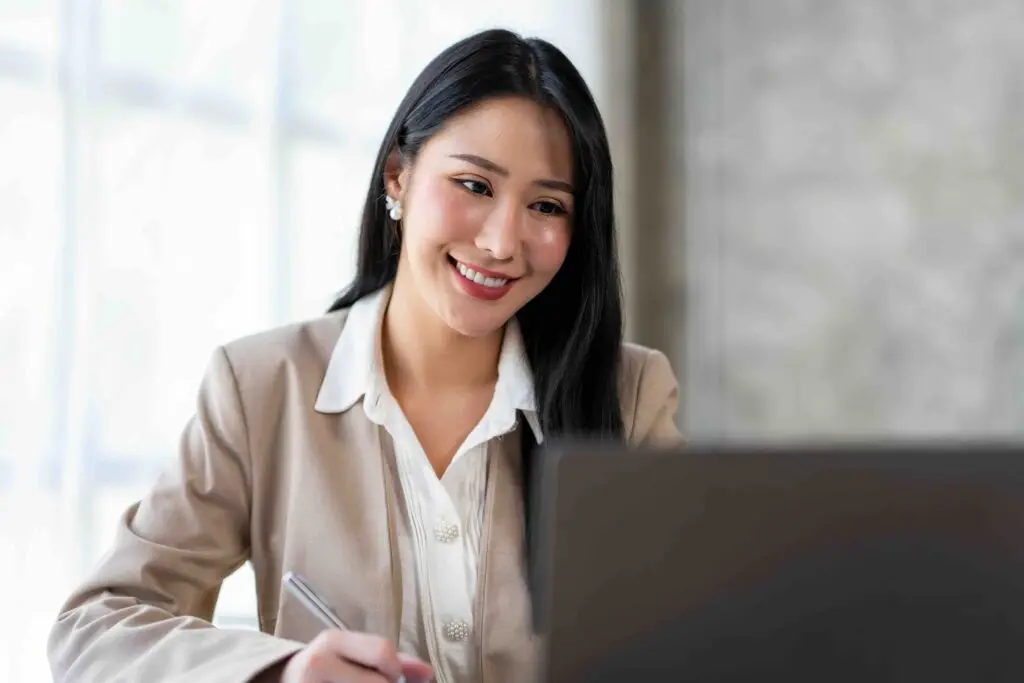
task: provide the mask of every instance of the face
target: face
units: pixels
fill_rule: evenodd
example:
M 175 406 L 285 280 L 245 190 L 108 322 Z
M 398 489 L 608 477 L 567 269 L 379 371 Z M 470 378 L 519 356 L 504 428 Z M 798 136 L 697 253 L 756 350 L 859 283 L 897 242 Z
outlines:
M 422 147 L 413 166 L 390 172 L 385 180 L 389 196 L 401 198 L 403 213 L 401 224 L 402 246 L 395 291 L 417 292 L 423 302 L 451 329 L 466 336 L 481 337 L 496 331 L 548 285 L 565 260 L 571 235 L 573 204 L 572 150 L 568 131 L 557 114 L 520 97 L 489 100 L 454 117 Z

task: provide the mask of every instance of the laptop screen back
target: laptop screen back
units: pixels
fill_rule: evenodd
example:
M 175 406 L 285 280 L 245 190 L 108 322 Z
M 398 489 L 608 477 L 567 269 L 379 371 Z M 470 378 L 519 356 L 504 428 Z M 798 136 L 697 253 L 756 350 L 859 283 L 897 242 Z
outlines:
M 549 453 L 539 486 L 538 615 L 547 639 L 546 680 L 559 682 L 636 680 L 721 681 L 758 680 L 1024 680 L 1024 449 L 993 447 L 870 447 L 779 449 L 689 449 L 685 452 L 620 452 L 603 447 L 581 446 Z

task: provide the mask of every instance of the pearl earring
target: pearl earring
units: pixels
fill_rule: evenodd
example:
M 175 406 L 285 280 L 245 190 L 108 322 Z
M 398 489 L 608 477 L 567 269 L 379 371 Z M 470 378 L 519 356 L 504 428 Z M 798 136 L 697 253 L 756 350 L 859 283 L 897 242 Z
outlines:
M 400 200 L 394 199 L 389 196 L 385 196 L 385 203 L 392 220 L 397 221 L 401 220 L 403 212 Z

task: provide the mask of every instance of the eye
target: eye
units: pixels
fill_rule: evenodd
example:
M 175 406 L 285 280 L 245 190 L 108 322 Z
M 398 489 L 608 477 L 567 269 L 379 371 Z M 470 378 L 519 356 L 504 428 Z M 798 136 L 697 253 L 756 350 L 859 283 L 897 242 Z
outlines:
M 538 201 L 529 207 L 544 215 L 551 216 L 565 215 L 567 212 L 562 206 L 554 202 L 548 201 Z
M 491 191 L 488 185 L 480 180 L 470 179 L 459 179 L 455 181 L 471 193 L 474 194 L 486 196 L 491 196 Z

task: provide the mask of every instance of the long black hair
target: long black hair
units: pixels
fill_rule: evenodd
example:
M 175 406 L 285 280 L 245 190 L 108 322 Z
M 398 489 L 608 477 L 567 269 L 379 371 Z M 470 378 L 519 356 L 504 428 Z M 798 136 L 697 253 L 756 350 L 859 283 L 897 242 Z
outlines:
M 618 377 L 622 338 L 622 302 L 613 213 L 612 163 L 604 125 L 590 91 L 575 67 L 559 49 L 544 40 L 523 38 L 509 31 L 496 29 L 478 33 L 449 46 L 422 71 L 400 104 L 378 152 L 363 209 L 356 278 L 329 310 L 343 309 L 392 282 L 397 273 L 401 238 L 398 224 L 391 220 L 384 205 L 386 165 L 395 151 L 403 163 L 414 163 L 420 149 L 452 116 L 487 99 L 508 96 L 525 97 L 560 114 L 571 137 L 574 161 L 574 221 L 566 261 L 547 287 L 517 313 L 533 377 L 539 420 L 545 439 L 564 437 L 622 439 L 624 429 L 620 411 Z M 528 488 L 534 467 L 532 437 L 524 428 L 523 482 Z

